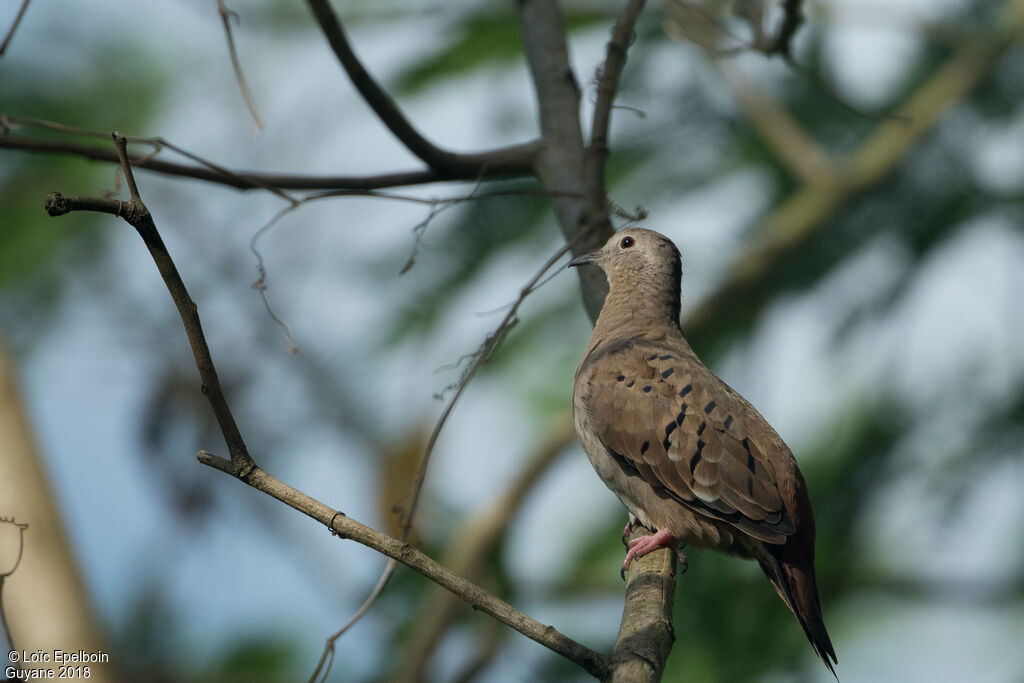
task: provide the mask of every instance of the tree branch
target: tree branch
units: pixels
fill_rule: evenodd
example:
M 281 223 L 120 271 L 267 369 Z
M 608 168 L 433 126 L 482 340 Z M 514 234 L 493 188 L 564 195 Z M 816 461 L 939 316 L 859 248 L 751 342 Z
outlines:
M 160 236 L 150 213 L 140 197 L 126 150 L 127 140 L 116 132 L 113 137 L 131 196 L 129 201 L 90 197 L 71 197 L 55 192 L 47 196 L 46 209 L 52 217 L 78 210 L 102 212 L 121 217 L 135 228 L 148 247 L 181 316 L 203 384 L 202 391 L 207 396 L 231 455 L 230 461 L 202 450 L 198 456 L 200 462 L 226 473 L 271 496 L 327 526 L 333 534 L 356 541 L 406 565 L 459 596 L 474 608 L 485 612 L 577 664 L 596 677 L 603 676 L 607 668 L 608 657 L 593 651 L 562 634 L 552 627 L 543 625 L 437 563 L 405 542 L 386 535 L 356 521 L 278 480 L 257 466 L 249 455 L 221 389 L 197 311 Z
M 398 140 L 442 178 L 456 177 L 477 174 L 486 169 L 496 173 L 526 174 L 531 171 L 533 158 L 538 148 L 538 142 L 533 142 L 477 153 L 459 154 L 437 147 L 415 129 L 385 90 L 374 80 L 353 51 L 343 27 L 328 0 L 307 0 L 308 5 L 338 60 L 356 89 L 381 120 Z
M 537 642 L 574 662 L 596 677 L 604 676 L 607 666 L 607 656 L 593 651 L 565 636 L 550 626 L 546 626 L 527 616 L 491 594 L 441 565 L 410 545 L 364 525 L 280 481 L 259 467 L 255 466 L 246 478 L 237 477 L 250 486 L 271 496 L 328 527 L 332 533 L 344 539 L 353 540 L 407 566 L 458 596 L 472 607 L 488 614 Z M 202 450 L 198 456 L 200 462 L 231 475 L 233 469 L 229 461 Z
M 670 548 L 662 548 L 633 561 L 629 570 L 624 609 L 619 632 L 617 637 L 607 680 L 613 683 L 654 683 L 660 680 L 675 639 L 673 627 L 673 608 L 676 583 L 676 555 Z M 636 539 L 651 532 L 639 526 L 630 537 Z
M 126 152 L 127 141 L 120 133 L 113 133 L 114 141 L 131 197 L 130 201 L 85 197 L 71 197 L 55 192 L 47 196 L 46 209 L 50 216 L 59 216 L 78 210 L 102 212 L 121 217 L 137 230 L 150 252 L 178 310 L 193 352 L 202 383 L 202 391 L 208 400 L 227 444 L 234 473 L 243 479 L 254 465 L 248 453 L 232 414 L 221 389 L 219 381 L 202 328 L 196 305 L 191 299 L 176 267 L 165 246 L 148 209 L 141 200 Z
M 569 62 L 564 21 L 556 0 L 519 0 L 518 4 L 525 51 L 538 102 L 538 114 L 542 136 L 542 147 L 535 159 L 535 169 L 540 180 L 549 191 L 569 194 L 552 200 L 552 207 L 566 241 L 573 244 L 573 254 L 578 255 L 592 251 L 605 242 L 613 231 L 605 205 L 592 206 L 586 185 L 585 154 L 579 116 L 580 94 L 577 82 Z M 585 307 L 592 320 L 596 320 L 607 291 L 607 279 L 596 266 L 585 266 L 577 269 Z
M 453 541 L 445 553 L 445 565 L 474 582 L 482 576 L 486 561 L 504 540 L 509 523 L 527 495 L 539 479 L 576 438 L 570 419 L 566 416 L 560 421 L 556 431 L 546 438 L 540 447 L 528 460 L 525 466 L 502 493 L 481 509 L 473 511 L 452 535 Z M 410 681 L 425 680 L 429 659 L 451 623 L 455 620 L 457 603 L 450 592 L 434 591 L 427 596 L 419 610 L 419 615 L 412 620 L 413 630 L 404 642 L 402 661 L 395 676 L 395 680 Z
M 471 181 L 479 179 L 488 180 L 530 174 L 529 169 L 524 173 L 514 173 L 492 168 L 480 169 L 479 173 L 467 172 L 462 175 L 443 176 L 430 169 L 361 176 L 283 174 L 248 171 L 231 171 L 227 173 L 198 165 L 169 162 L 148 155 L 131 157 L 131 161 L 134 167 L 168 175 L 196 179 L 242 190 L 265 189 L 269 186 L 282 190 L 368 190 L 426 184 L 444 181 L 461 180 Z M 109 163 L 120 163 L 116 153 L 107 148 L 48 139 L 6 135 L 0 135 L 0 149 L 11 149 L 32 152 L 67 154 Z
M 590 142 L 587 150 L 588 172 L 592 203 L 604 202 L 606 194 L 605 177 L 605 167 L 609 151 L 608 142 L 608 133 L 612 109 L 629 47 L 635 38 L 634 26 L 645 4 L 645 0 L 629 0 L 618 19 L 613 29 L 611 38 L 607 44 L 605 62 L 596 75 L 597 93 L 593 115 Z
M 0 44 L 0 56 L 3 56 L 23 18 L 29 4 L 30 0 L 22 0 L 22 3 L 3 40 Z

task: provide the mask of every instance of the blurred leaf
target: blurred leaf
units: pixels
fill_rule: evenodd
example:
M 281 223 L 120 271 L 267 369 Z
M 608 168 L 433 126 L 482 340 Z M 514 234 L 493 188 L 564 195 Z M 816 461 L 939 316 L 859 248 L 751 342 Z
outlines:
M 507 8 L 500 13 L 490 12 L 469 17 L 461 21 L 452 31 L 453 37 L 441 50 L 400 74 L 395 81 L 395 89 L 399 94 L 408 95 L 417 94 L 441 80 L 521 59 L 522 55 L 522 38 L 519 24 L 514 12 Z M 613 21 L 610 13 L 585 10 L 567 10 L 565 16 L 566 26 L 570 32 L 591 27 L 598 23 Z

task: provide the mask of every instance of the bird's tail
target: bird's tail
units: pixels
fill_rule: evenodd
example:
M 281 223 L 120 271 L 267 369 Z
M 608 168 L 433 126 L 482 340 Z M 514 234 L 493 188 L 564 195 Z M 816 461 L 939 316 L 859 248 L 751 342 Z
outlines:
M 758 558 L 761 566 L 774 588 L 796 617 L 815 651 L 833 675 L 838 680 L 833 664 L 837 663 L 835 652 L 825 626 L 815 580 L 813 562 L 793 562 L 784 551 L 778 555 L 774 554 L 769 558 Z

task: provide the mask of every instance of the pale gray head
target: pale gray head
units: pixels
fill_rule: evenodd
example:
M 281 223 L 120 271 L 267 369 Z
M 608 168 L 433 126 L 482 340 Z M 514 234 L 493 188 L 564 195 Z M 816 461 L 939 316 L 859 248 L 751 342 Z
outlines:
M 592 264 L 600 266 L 607 275 L 612 297 L 623 300 L 623 305 L 633 308 L 639 307 L 660 309 L 666 312 L 668 319 L 678 321 L 680 301 L 680 283 L 682 271 L 680 253 L 671 240 L 656 231 L 639 228 L 627 228 L 615 233 L 600 250 L 578 257 L 570 262 L 569 266 Z
M 651 230 L 639 228 L 626 228 L 614 234 L 601 249 L 579 257 L 570 262 L 568 266 L 577 266 L 592 263 L 600 266 L 608 276 L 609 282 L 613 287 L 620 282 L 625 283 L 639 279 L 663 280 L 671 283 L 672 287 L 678 290 L 681 273 L 681 258 L 678 250 L 671 240 L 659 233 Z

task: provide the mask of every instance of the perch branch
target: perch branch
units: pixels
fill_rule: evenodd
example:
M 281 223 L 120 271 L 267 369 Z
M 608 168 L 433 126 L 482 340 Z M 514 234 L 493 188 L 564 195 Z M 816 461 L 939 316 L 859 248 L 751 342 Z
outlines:
M 611 683 L 654 683 L 660 680 L 675 639 L 673 628 L 672 612 L 676 582 L 676 555 L 667 547 L 646 555 L 630 566 L 622 620 L 614 648 L 608 678 Z M 650 533 L 645 529 L 639 528 L 632 533 L 633 539 Z

